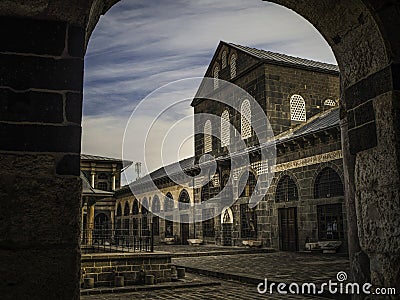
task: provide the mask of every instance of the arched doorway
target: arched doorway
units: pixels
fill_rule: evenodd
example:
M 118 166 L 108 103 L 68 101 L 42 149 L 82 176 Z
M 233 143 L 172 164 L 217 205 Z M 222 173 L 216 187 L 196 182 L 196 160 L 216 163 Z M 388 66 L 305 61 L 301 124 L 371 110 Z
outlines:
M 5 37 L 4 45 L 16 45 L 1 53 L 1 57 L 6 61 L 2 81 L 11 94 L 5 101 L 13 101 L 16 92 L 19 97 L 30 97 L 33 89 L 48 90 L 40 96 L 53 105 L 47 105 L 40 101 L 44 108 L 36 116 L 30 109 L 20 110 L 10 116 L 7 112 L 1 118 L 3 127 L 1 149 L 5 154 L 1 161 L 8 167 L 0 169 L 4 178 L 19 178 L 19 189 L 6 188 L 4 197 L 21 203 L 30 202 L 34 211 L 41 211 L 50 204 L 54 217 L 45 222 L 41 215 L 31 219 L 29 228 L 19 234 L 26 234 L 23 245 L 16 242 L 4 252 L 11 266 L 15 267 L 15 275 L 3 274 L 2 281 L 13 280 L 20 283 L 19 277 L 21 273 L 36 280 L 23 280 L 18 290 L 10 285 L 3 294 L 25 299 L 38 282 L 45 282 L 54 288 L 37 292 L 40 298 L 56 298 L 60 293 L 74 300 L 79 297 L 79 265 L 78 236 L 80 219 L 77 215 L 81 201 L 80 196 L 79 166 L 83 60 L 87 42 L 98 20 L 118 0 L 101 0 L 88 3 L 80 1 L 70 3 L 67 10 L 63 1 L 53 2 L 44 1 L 42 6 L 27 9 L 26 1 L 15 2 L 12 11 L 5 4 L 0 10 L 5 22 L 16 30 L 13 34 Z M 334 51 L 342 73 L 342 132 L 344 144 L 345 176 L 351 258 L 354 265 L 365 267 L 371 265 L 372 276 L 362 269 L 354 274 L 359 281 L 400 288 L 398 262 L 400 255 L 397 245 L 399 237 L 395 233 L 399 227 L 399 206 L 395 200 L 399 194 L 399 147 L 398 109 L 399 65 L 400 57 L 398 32 L 400 15 L 397 1 L 274 0 L 273 2 L 286 6 L 309 20 L 326 39 Z M 44 260 L 20 263 L 18 250 L 36 246 L 42 257 L 46 257 L 49 241 L 53 247 L 68 247 L 66 251 Z M 51 278 L 41 270 L 50 260 L 61 265 L 70 262 L 65 271 Z M 67 206 L 50 203 L 41 190 L 32 188 L 32 175 L 46 183 L 43 187 L 47 195 L 57 195 L 57 201 Z M 26 211 L 22 210 L 5 216 L 5 224 L 23 224 L 26 218 Z M 26 67 L 43 71 L 49 63 L 55 72 L 33 79 L 27 77 Z M 38 37 L 50 44 L 56 38 L 60 41 L 71 41 L 68 47 L 50 49 L 46 46 L 38 46 Z M 44 226 L 54 231 L 55 240 L 37 239 Z M 65 113 L 66 121 L 54 126 L 47 125 L 54 122 L 55 111 Z M 14 26 L 21 20 L 27 21 L 34 34 L 26 35 L 24 26 Z M 66 92 L 63 101 L 53 101 L 54 95 Z M 50 30 L 57 28 L 51 36 L 43 36 L 43 27 Z M 366 257 L 366 263 L 358 262 L 357 257 Z M 64 56 L 58 56 L 64 50 L 69 52 Z M 11 226 L 7 231 L 19 231 Z M 43 53 L 52 58 L 44 60 Z M 22 160 L 25 168 L 18 168 Z M 373 218 L 378 210 L 380 218 Z M 379 207 L 393 208 L 380 211 Z M 58 68 L 69 71 L 59 73 Z M 78 75 L 71 78 L 70 73 Z M 15 136 L 24 137 L 16 140 Z
M 228 207 L 223 210 L 221 214 L 222 234 L 222 245 L 225 246 L 232 246 L 232 240 L 233 220 L 233 215 L 232 210 Z
M 189 234 L 189 214 L 183 214 L 179 217 L 181 218 L 180 223 L 180 234 L 181 244 L 183 245 L 188 244 Z M 178 204 L 179 204 L 179 209 L 181 210 L 185 209 L 187 210 L 190 203 L 190 197 L 187 191 L 185 189 L 180 192 Z

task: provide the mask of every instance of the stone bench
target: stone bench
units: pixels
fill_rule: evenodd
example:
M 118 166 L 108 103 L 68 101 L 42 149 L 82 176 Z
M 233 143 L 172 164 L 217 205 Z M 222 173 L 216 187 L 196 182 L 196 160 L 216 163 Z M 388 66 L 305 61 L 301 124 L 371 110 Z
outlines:
M 167 238 L 163 238 L 165 239 L 161 240 L 161 242 L 166 244 L 169 245 L 175 244 L 175 238 L 173 237 L 169 237 Z
M 187 240 L 189 244 L 190 245 L 200 245 L 204 243 L 203 239 L 189 239 Z
M 307 243 L 305 245 L 305 250 L 310 251 L 321 251 L 324 253 L 336 253 L 341 246 L 342 245 L 342 241 L 317 241 L 319 242 Z
M 261 241 L 255 240 L 243 240 L 242 243 L 243 246 L 254 247 L 261 247 L 262 243 Z

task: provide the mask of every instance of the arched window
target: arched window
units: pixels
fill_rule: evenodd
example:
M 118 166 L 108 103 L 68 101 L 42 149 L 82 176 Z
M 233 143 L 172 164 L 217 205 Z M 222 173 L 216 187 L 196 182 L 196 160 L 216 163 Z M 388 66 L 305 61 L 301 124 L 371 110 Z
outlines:
M 213 73 L 214 83 L 214 89 L 217 89 L 219 86 L 219 70 L 220 72 L 219 66 L 215 66 Z
M 148 207 L 149 207 L 147 198 L 144 198 L 141 203 L 142 204 L 142 208 L 141 211 L 142 215 L 147 215 L 148 213 Z
M 227 65 L 227 53 L 225 49 L 222 53 L 221 60 L 222 69 L 224 69 Z
M 305 100 L 299 95 L 293 95 L 290 100 L 290 112 L 291 120 L 294 121 L 304 122 L 306 121 L 306 117 Z
M 185 204 L 191 203 L 190 202 L 190 198 L 188 193 L 185 189 L 183 190 L 182 190 L 179 196 L 179 208 L 180 210 L 189 208 Z
M 230 62 L 230 75 L 231 79 L 235 77 L 236 77 L 236 55 L 234 54 L 232 54 Z
M 120 202 L 117 207 L 117 217 L 121 217 L 122 215 L 122 210 Z
M 174 204 L 173 200 L 174 201 L 171 193 L 167 193 L 165 198 L 164 201 L 164 211 L 170 211 L 174 210 Z
M 293 179 L 289 176 L 285 174 L 280 180 L 277 185 L 276 194 L 276 202 L 280 202 L 297 201 L 298 199 L 298 193 L 297 186 Z
M 108 190 L 108 186 L 107 182 L 98 182 L 97 187 L 98 189 L 106 191 Z
M 160 201 L 158 196 L 156 194 L 153 198 L 152 203 L 152 212 L 160 212 Z
M 318 175 L 315 182 L 314 195 L 316 199 L 323 198 L 335 197 L 344 195 L 344 190 L 342 182 L 340 176 L 331 168 L 327 167 L 322 170 Z
M 230 143 L 230 118 L 228 110 L 226 110 L 222 113 L 221 118 L 221 146 L 224 147 L 229 145 Z
M 326 99 L 324 102 L 324 105 L 327 106 L 334 107 L 336 106 L 336 102 L 334 100 L 330 99 Z
M 248 176 L 246 181 L 246 171 L 241 177 L 239 181 L 239 185 L 238 186 L 240 190 L 243 186 L 244 188 L 241 192 L 240 197 L 250 197 L 253 193 L 254 192 L 257 181 L 253 173 L 251 172 L 247 172 Z
M 207 153 L 212 151 L 212 129 L 211 122 L 212 121 L 208 120 L 205 122 L 204 129 L 204 153 Z
M 135 198 L 133 205 L 132 212 L 133 215 L 138 215 L 139 213 L 139 207 L 138 202 Z
M 126 202 L 124 208 L 124 216 L 129 216 L 130 210 L 129 204 L 130 203 Z
M 242 104 L 241 107 L 241 135 L 242 139 L 246 139 L 252 136 L 251 121 L 251 110 L 250 103 L 248 99 L 245 99 Z

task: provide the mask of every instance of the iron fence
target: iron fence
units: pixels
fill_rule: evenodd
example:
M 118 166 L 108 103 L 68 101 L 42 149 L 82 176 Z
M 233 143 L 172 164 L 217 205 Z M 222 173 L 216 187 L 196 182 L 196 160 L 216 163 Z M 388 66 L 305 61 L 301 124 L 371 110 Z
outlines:
M 90 225 L 91 224 L 85 226 L 81 233 L 81 248 L 83 253 L 104 253 L 127 252 L 153 252 L 154 248 L 154 240 L 152 230 L 147 228 L 139 229 L 131 229 L 121 228 L 116 224 L 96 225 L 98 224 Z

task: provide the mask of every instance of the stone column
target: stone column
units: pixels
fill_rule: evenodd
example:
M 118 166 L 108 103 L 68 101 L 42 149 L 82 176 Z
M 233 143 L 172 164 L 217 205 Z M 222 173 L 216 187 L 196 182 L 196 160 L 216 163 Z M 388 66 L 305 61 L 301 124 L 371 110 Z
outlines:
M 92 163 L 91 166 L 92 167 L 91 172 L 91 187 L 94 188 L 95 188 L 95 174 L 96 176 L 95 165 L 97 164 Z
M 94 222 L 95 208 L 95 204 L 90 203 L 90 201 L 88 201 L 87 206 L 87 245 L 92 245 L 93 241 L 93 236 Z
M 80 259 L 79 237 L 81 218 L 81 190 L 80 167 L 83 66 L 85 27 L 64 21 L 11 17 L 17 11 L 18 1 L 5 1 L 0 4 L 0 13 L 9 15 L 0 17 L 0 34 L 2 38 L 0 46 L 0 218 L 0 287 L 2 299 L 79 299 Z M 42 8 L 43 1 L 38 1 L 36 8 L 30 3 L 22 7 L 26 15 L 34 15 L 40 13 L 28 11 Z M 14 8 L 5 13 L 4 3 Z

